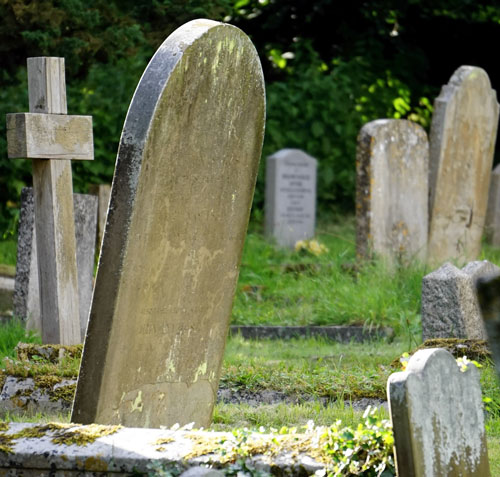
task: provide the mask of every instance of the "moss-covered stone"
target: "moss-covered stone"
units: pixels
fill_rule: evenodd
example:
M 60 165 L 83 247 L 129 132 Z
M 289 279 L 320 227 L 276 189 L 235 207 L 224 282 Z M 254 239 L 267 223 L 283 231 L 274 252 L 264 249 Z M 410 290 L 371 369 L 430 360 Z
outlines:
M 412 355 L 420 349 L 439 348 L 443 348 L 447 350 L 456 358 L 460 358 L 465 355 L 468 359 L 480 362 L 484 362 L 491 359 L 491 353 L 487 341 L 483 340 L 462 339 L 454 338 L 438 338 L 427 340 L 408 354 Z M 391 366 L 398 368 L 402 367 L 401 365 L 399 357 L 392 361 Z
M 76 390 L 76 383 L 72 383 L 64 386 L 61 386 L 51 390 L 49 393 L 51 401 L 57 401 L 61 400 L 72 404 Z
M 77 359 L 81 359 L 83 345 L 80 344 L 67 346 L 63 345 L 41 345 L 33 343 L 18 343 L 15 350 L 17 359 L 21 361 L 37 361 L 41 359 L 56 364 L 63 358 Z

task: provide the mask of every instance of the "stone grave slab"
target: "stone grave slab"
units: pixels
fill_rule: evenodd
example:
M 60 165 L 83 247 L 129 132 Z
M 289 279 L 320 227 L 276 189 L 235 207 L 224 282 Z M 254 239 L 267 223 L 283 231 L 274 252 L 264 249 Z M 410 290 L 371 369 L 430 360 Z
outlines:
M 488 186 L 492 167 L 498 120 L 498 106 L 496 92 L 492 89 L 487 73 L 479 67 L 461 66 L 452 76 L 448 84 L 444 86 L 435 101 L 430 134 L 430 167 L 429 179 L 430 201 L 429 207 L 430 215 L 428 254 L 428 262 L 435 267 L 449 260 L 458 260 L 461 264 L 476 259 L 480 250 L 488 199 Z
M 389 378 L 387 386 L 391 418 L 394 432 L 397 474 L 402 476 L 427 477 L 460 476 L 465 477 L 490 477 L 479 374 L 474 365 L 469 365 L 463 373 L 452 356 L 448 351 L 441 349 L 427 349 L 418 351 L 410 358 L 406 371 L 392 374 Z
M 460 338 L 486 340 L 487 336 L 482 321 L 475 290 L 475 282 L 480 276 L 500 275 L 500 268 L 485 260 L 471 262 L 461 269 L 459 269 L 450 263 L 446 263 L 437 270 L 425 276 L 422 281 L 422 300 L 421 308 L 423 340 L 435 338 Z
M 425 261 L 427 252 L 428 212 L 428 143 L 427 136 L 423 128 L 415 123 L 404 120 L 381 119 L 365 124 L 358 135 L 357 159 L 356 228 L 356 246 L 358 258 L 368 258 L 375 254 L 385 259 L 390 263 L 401 262 L 405 263 L 415 260 Z
M 143 74 L 130 105 L 120 143 L 81 367 L 72 416 L 72 422 L 112 424 L 140 427 L 155 427 L 194 422 L 196 426 L 209 426 L 216 397 L 220 369 L 262 146 L 265 113 L 264 84 L 260 61 L 250 39 L 235 27 L 208 20 L 195 20 L 179 28 L 159 48 Z
M 491 175 L 488 202 L 485 224 L 485 234 L 488 242 L 497 247 L 500 247 L 500 164 L 493 169 Z
M 312 238 L 315 234 L 316 208 L 316 186 L 317 160 L 299 149 L 283 149 L 267 158 L 266 169 L 265 214 L 265 232 L 268 237 L 272 237 L 278 245 L 293 248 L 297 241 Z
M 222 477 L 234 469 L 234 461 L 240 458 L 242 440 L 230 432 L 212 432 L 184 429 L 150 429 L 115 426 L 62 424 L 52 423 L 45 424 L 9 423 L 0 432 L 3 447 L 11 452 L 0 452 L 0 474 L 45 477 L 53 476 L 174 475 L 182 477 Z M 317 472 L 325 472 L 325 464 L 314 450 L 314 439 L 319 439 L 319 432 L 313 432 L 275 435 L 253 432 L 248 434 L 245 444 L 249 450 L 245 460 L 247 467 L 261 472 L 261 475 L 313 475 Z
M 16 277 L 13 301 L 14 305 L 14 316 L 24 319 L 28 328 L 41 332 L 40 296 L 39 291 L 36 236 L 33 188 L 23 188 L 21 196 Z M 81 342 L 85 335 L 93 289 L 93 273 L 94 269 L 97 219 L 97 198 L 91 195 L 83 194 L 73 194 L 77 268 L 78 276 L 79 308 Z

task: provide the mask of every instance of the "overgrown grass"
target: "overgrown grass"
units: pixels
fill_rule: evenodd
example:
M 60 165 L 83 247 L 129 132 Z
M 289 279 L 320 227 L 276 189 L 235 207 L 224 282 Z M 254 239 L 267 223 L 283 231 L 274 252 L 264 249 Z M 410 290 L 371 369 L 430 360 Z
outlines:
M 355 226 L 353 217 L 344 217 L 337 224 L 320 227 L 317 239 L 328 248 L 328 252 L 318 255 L 276 247 L 256 232 L 249 233 L 245 245 L 239 281 L 233 309 L 233 324 L 270 325 L 322 325 L 361 324 L 371 326 L 391 326 L 398 332 L 420 335 L 420 322 L 419 317 L 421 280 L 426 270 L 424 266 L 420 265 L 390 269 L 381 261 L 368 262 L 360 266 L 356 263 L 354 238 Z
M 17 241 L 10 239 L 0 240 L 0 264 L 14 266 L 16 265 L 17 255 Z

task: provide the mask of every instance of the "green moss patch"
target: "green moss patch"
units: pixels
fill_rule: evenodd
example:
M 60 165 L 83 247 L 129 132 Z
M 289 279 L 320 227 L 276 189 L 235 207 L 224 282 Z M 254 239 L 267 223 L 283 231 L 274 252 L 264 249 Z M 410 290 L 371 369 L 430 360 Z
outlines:
M 81 359 L 83 345 L 80 344 L 68 346 L 58 345 L 42 345 L 34 343 L 18 343 L 15 349 L 17 359 L 21 361 L 30 361 L 30 362 L 42 360 L 52 363 L 57 364 L 64 358 L 69 359 Z

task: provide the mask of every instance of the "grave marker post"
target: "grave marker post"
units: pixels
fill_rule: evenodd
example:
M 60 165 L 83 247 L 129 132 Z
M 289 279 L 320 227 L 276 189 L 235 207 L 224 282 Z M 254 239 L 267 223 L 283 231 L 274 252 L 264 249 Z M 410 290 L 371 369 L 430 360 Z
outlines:
M 88 116 L 67 116 L 64 58 L 40 57 L 28 59 L 29 113 L 7 114 L 7 137 L 9 158 L 25 158 L 33 160 L 33 184 L 35 200 L 35 216 L 42 325 L 42 342 L 47 343 L 73 344 L 81 342 L 73 201 L 72 180 L 70 159 L 93 159 L 92 119 Z

